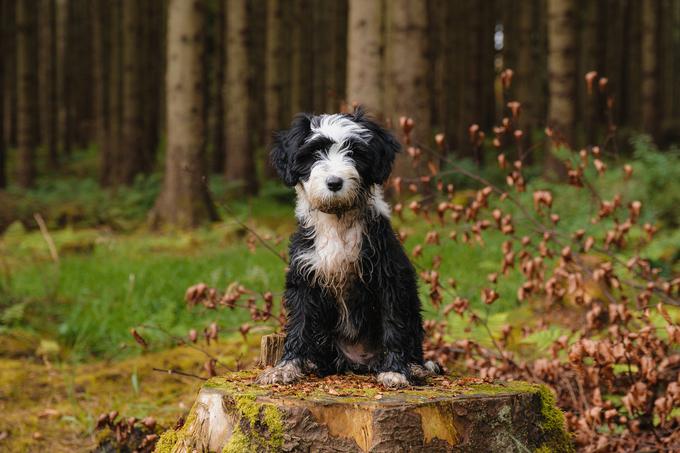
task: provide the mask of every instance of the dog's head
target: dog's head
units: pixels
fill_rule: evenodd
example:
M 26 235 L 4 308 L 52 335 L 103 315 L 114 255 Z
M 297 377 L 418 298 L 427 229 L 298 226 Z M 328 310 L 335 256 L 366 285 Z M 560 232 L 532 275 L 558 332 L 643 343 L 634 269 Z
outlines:
M 382 184 L 387 180 L 400 145 L 392 134 L 365 116 L 360 108 L 352 114 L 313 115 L 298 114 L 289 129 L 276 134 L 271 156 L 271 162 L 281 178 L 289 186 L 299 186 L 311 207 L 329 213 L 342 213 L 356 206 L 373 185 Z

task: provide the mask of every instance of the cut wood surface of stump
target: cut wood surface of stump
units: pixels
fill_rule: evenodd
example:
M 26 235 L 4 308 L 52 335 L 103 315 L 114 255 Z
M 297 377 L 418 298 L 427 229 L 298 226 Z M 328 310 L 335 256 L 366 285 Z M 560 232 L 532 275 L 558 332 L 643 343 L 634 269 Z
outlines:
M 426 385 L 391 391 L 381 388 L 372 376 L 354 375 L 331 376 L 326 378 L 310 377 L 295 385 L 260 386 L 254 383 L 259 370 L 232 373 L 211 379 L 203 386 L 183 427 L 165 432 L 156 446 L 156 452 L 403 452 L 560 452 L 573 451 L 569 435 L 565 432 L 563 414 L 556 408 L 553 395 L 547 387 L 518 382 L 490 383 L 474 378 L 452 378 L 441 376 L 428 378 Z

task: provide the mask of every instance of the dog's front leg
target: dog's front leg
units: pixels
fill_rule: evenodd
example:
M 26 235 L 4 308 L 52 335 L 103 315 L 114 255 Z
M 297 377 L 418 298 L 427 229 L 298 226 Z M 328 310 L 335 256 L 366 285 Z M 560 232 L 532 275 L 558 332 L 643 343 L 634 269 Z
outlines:
M 410 385 L 413 377 L 410 364 L 415 363 L 422 363 L 422 346 L 423 332 L 416 286 L 414 279 L 408 272 L 402 278 L 384 279 L 383 282 L 390 282 L 380 289 L 380 293 L 383 357 L 377 376 L 377 381 L 387 388 L 398 388 Z
M 304 284 L 293 285 L 289 282 L 285 295 L 285 304 L 287 312 L 286 337 L 284 344 L 284 350 L 281 360 L 277 365 L 262 372 L 257 379 L 258 384 L 289 384 L 299 380 L 308 372 L 316 371 L 320 364 L 318 362 L 323 350 L 330 342 L 327 335 L 328 330 L 322 317 L 324 313 L 322 306 L 323 300 L 318 291 Z

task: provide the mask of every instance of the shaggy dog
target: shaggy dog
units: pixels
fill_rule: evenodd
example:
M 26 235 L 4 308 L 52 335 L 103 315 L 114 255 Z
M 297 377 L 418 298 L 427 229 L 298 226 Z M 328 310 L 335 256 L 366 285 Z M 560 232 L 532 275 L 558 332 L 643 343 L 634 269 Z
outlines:
M 376 373 L 380 384 L 392 388 L 406 386 L 438 367 L 433 363 L 423 364 L 422 340 L 424 335 L 415 272 L 390 224 L 390 210 L 383 198 L 382 184 L 387 180 L 400 145 L 391 134 L 369 119 L 358 109 L 352 114 L 297 115 L 289 129 L 276 134 L 271 160 L 284 183 L 295 188 L 297 195 L 296 213 L 298 228 L 290 239 L 290 263 L 286 278 L 285 305 L 287 312 L 286 336 L 282 360 L 274 367 L 266 370 L 257 378 L 260 384 L 289 384 L 301 378 L 307 372 L 322 376 L 346 371 Z

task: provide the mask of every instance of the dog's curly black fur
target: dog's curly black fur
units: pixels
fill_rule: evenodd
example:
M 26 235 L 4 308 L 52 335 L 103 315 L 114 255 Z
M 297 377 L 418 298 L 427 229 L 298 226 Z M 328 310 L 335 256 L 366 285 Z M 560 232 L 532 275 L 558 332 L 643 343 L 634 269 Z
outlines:
M 299 225 L 290 242 L 290 265 L 286 276 L 285 305 L 287 312 L 286 339 L 281 363 L 259 375 L 259 383 L 290 383 L 309 373 L 328 375 L 347 371 L 376 373 L 380 382 L 389 388 L 411 384 L 428 369 L 434 371 L 436 366 L 423 363 L 422 341 L 424 336 L 415 272 L 390 224 L 388 207 L 382 198 L 382 184 L 387 180 L 400 145 L 393 135 L 368 118 L 359 108 L 352 114 L 319 115 L 299 114 L 289 129 L 276 134 L 271 161 L 285 184 L 296 188 L 298 196 L 296 214 Z

